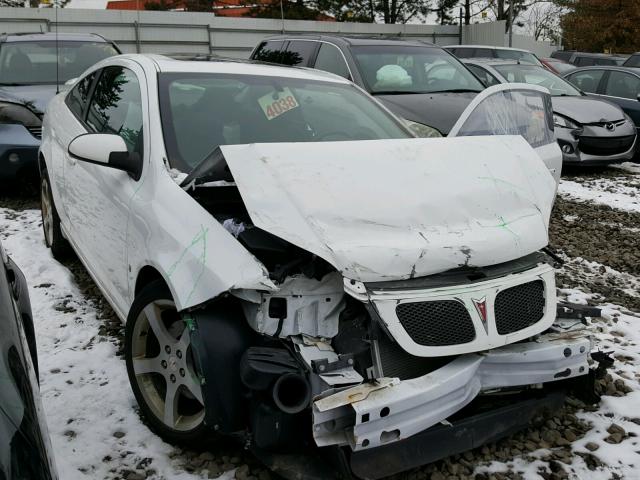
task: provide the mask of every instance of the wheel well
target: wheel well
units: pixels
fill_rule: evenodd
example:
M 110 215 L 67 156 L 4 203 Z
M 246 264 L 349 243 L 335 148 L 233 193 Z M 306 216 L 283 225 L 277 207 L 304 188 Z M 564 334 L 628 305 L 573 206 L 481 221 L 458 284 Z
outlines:
M 159 280 L 166 284 L 164 278 L 160 272 L 153 267 L 149 266 L 145 266 L 139 272 L 136 280 L 134 293 L 137 297 L 141 290 L 151 283 Z

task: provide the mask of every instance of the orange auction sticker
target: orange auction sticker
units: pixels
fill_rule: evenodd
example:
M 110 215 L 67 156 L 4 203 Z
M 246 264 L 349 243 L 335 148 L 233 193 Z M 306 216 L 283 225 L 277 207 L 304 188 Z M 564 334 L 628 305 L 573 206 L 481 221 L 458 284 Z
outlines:
M 271 120 L 294 108 L 298 107 L 299 105 L 293 94 L 289 88 L 285 88 L 280 91 L 270 93 L 259 98 L 258 101 L 262 109 L 268 120 Z

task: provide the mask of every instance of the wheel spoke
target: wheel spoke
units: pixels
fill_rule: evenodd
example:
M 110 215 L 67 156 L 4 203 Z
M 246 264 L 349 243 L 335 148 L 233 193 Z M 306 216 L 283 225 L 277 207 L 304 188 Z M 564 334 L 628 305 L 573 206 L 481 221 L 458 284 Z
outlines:
M 182 379 L 182 383 L 191 394 L 204 406 L 204 404 L 202 392 L 202 388 L 200 384 L 199 378 L 194 374 L 187 369 L 186 376 Z
M 167 381 L 167 385 L 165 397 L 164 402 L 164 423 L 173 429 L 178 419 L 178 384 L 173 382 Z
M 163 373 L 164 370 L 161 365 L 159 356 L 152 358 L 146 358 L 142 357 L 133 359 L 133 364 L 134 370 L 136 375 L 139 375 L 153 373 Z
M 158 341 L 162 345 L 172 345 L 176 343 L 176 340 L 170 335 L 161 319 L 161 313 L 157 305 L 151 303 L 144 308 L 144 312 L 147 318 L 149 324 Z

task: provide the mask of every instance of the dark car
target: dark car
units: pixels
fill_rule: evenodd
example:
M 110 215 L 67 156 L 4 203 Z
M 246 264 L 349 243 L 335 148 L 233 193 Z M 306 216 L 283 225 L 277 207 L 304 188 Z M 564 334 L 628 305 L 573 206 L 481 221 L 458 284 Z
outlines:
M 442 48 L 425 42 L 396 39 L 372 38 L 354 38 L 334 36 L 288 35 L 267 38 L 258 45 L 251 54 L 251 59 L 275 63 L 320 69 L 349 79 L 375 97 L 394 113 L 405 120 L 418 136 L 427 137 L 446 136 L 460 115 L 478 93 L 484 89 L 482 83 L 454 56 Z
M 0 243 L 0 377 L 1 381 L 0 392 L 0 480 L 53 480 L 57 478 L 50 451 L 49 439 L 40 404 L 37 376 L 37 360 L 34 330 L 30 304 L 25 278 L 20 270 L 8 257 Z
M 622 66 L 627 67 L 640 68 L 640 52 L 636 52 L 629 56 Z
M 566 74 L 564 78 L 589 95 L 609 101 L 618 105 L 632 118 L 636 127 L 640 129 L 640 70 L 627 67 L 589 67 L 577 69 Z
M 603 165 L 629 160 L 634 157 L 637 134 L 634 123 L 619 106 L 599 99 L 589 97 L 562 78 L 541 67 L 513 62 L 482 60 L 466 60 L 467 65 L 488 86 L 500 83 L 527 83 L 547 88 L 551 93 L 554 116 L 555 137 L 563 153 L 563 165 Z
M 577 67 L 594 66 L 620 66 L 628 59 L 624 56 L 599 53 L 591 53 L 575 51 L 557 51 L 552 53 L 551 57 L 565 61 L 574 65 Z
M 26 176 L 37 176 L 37 154 L 41 139 L 42 119 L 47 104 L 65 82 L 78 76 L 89 67 L 101 59 L 121 53 L 116 45 L 96 34 L 44 33 L 30 33 L 28 34 L 0 34 L 0 180 Z

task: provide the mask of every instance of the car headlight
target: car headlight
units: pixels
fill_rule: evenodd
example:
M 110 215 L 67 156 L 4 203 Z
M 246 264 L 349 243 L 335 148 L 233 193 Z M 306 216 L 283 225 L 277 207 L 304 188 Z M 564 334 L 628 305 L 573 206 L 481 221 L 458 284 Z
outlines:
M 34 127 L 41 126 L 41 120 L 36 114 L 23 105 L 7 102 L 0 102 L 0 124 L 19 124 L 30 127 Z
M 567 118 L 563 116 L 554 113 L 553 117 L 554 125 L 555 127 L 574 129 L 579 128 L 578 125 Z
M 405 119 L 403 119 L 406 126 L 410 128 L 415 135 L 422 138 L 433 138 L 442 137 L 443 135 L 436 129 L 427 125 Z

